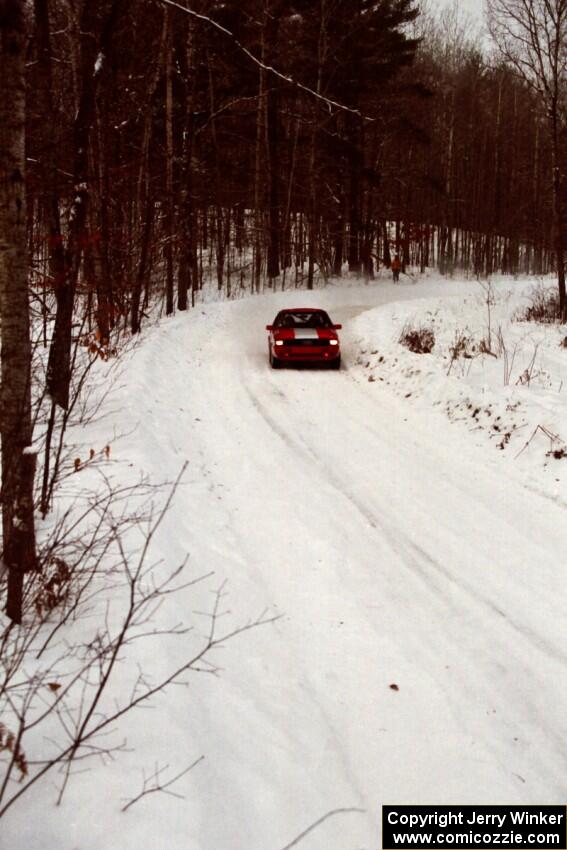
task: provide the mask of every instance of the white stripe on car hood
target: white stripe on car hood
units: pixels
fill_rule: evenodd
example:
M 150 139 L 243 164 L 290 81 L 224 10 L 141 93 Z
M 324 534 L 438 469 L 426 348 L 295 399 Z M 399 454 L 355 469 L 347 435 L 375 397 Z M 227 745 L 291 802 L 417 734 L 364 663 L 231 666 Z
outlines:
M 294 339 L 316 339 L 319 335 L 317 329 L 307 328 L 299 329 L 295 328 Z

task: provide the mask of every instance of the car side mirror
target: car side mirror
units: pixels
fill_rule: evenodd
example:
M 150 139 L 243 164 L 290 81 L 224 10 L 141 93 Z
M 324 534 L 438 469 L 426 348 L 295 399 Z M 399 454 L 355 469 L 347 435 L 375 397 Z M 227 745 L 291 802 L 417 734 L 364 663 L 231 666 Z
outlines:
M 334 326 L 333 324 L 333 329 L 337 330 L 341 330 L 342 328 L 342 324 L 335 324 Z
M 269 324 L 265 326 L 267 331 L 272 331 L 274 328 L 275 327 L 271 324 Z

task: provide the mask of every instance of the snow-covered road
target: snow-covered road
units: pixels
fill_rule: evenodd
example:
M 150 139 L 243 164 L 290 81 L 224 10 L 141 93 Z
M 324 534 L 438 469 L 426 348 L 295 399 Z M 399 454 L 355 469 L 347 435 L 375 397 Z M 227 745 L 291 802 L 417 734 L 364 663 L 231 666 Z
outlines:
M 379 845 L 378 822 L 382 803 L 564 803 L 567 790 L 567 642 L 565 553 L 567 549 L 566 512 L 553 501 L 525 488 L 518 474 L 468 439 L 436 411 L 427 417 L 355 366 L 355 342 L 350 327 L 356 316 L 388 299 L 423 296 L 420 287 L 381 285 L 334 287 L 315 293 L 287 293 L 204 307 L 154 328 L 129 364 L 119 420 L 123 433 L 136 428 L 128 443 L 128 460 L 154 477 L 174 477 L 186 459 L 190 466 L 159 537 L 161 553 L 173 564 L 189 551 L 194 572 L 215 571 L 214 588 L 226 579 L 228 621 L 238 624 L 268 609 L 281 618 L 232 640 L 222 651 L 220 676 L 196 675 L 189 689 L 173 688 L 154 705 L 151 734 L 140 725 L 128 738 L 135 751 L 114 777 L 124 797 L 137 791 L 135 768 L 158 761 L 182 768 L 202 753 L 206 758 L 183 781 L 184 802 L 155 794 L 118 821 L 112 850 L 279 850 L 325 813 L 350 807 L 365 811 L 336 813 L 302 841 L 304 850 L 375 850 Z M 264 327 L 280 306 L 323 306 L 343 325 L 344 367 L 339 373 L 308 369 L 272 371 L 268 368 Z M 172 620 L 190 620 L 195 606 L 191 591 L 173 600 Z M 88 848 L 105 847 L 103 825 L 92 824 Z M 82 824 L 76 820 L 73 833 L 78 847 Z

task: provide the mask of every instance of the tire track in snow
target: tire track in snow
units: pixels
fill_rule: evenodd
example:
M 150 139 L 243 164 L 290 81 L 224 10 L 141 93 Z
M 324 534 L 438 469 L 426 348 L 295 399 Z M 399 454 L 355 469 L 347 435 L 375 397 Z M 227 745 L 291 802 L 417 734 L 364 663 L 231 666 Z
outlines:
M 503 609 L 472 586 L 463 586 L 463 576 L 456 577 L 405 532 L 410 520 L 392 514 L 393 506 L 384 503 L 383 510 L 372 510 L 375 498 L 367 499 L 354 484 L 351 466 L 346 467 L 340 450 L 329 454 L 337 460 L 331 465 L 325 456 L 324 438 L 320 429 L 315 435 L 319 414 L 333 411 L 319 405 L 332 383 L 334 400 L 352 405 L 350 388 L 356 384 L 367 404 L 356 417 L 336 409 L 334 415 L 347 426 L 335 425 L 335 437 L 342 429 L 346 438 L 356 439 L 357 429 L 367 427 L 365 420 L 376 418 L 368 405 L 369 395 L 347 370 L 330 380 L 322 374 L 314 394 L 308 372 L 296 381 L 297 373 L 279 373 L 277 382 L 255 350 L 242 350 L 241 340 L 237 338 L 231 364 L 226 376 L 237 392 L 225 406 L 225 419 L 248 423 L 256 441 L 262 432 L 255 434 L 254 423 L 238 406 L 247 400 L 269 429 L 303 465 L 316 469 L 319 481 L 330 488 L 363 519 L 365 526 L 396 558 L 384 576 L 389 583 L 396 579 L 394 569 L 399 564 L 415 585 L 400 583 L 409 602 L 401 616 L 410 633 L 404 637 L 402 651 L 413 650 L 418 666 L 424 666 L 442 690 L 454 715 L 462 722 L 464 743 L 472 735 L 483 741 L 503 776 L 510 776 L 513 768 L 561 797 L 564 790 L 565 751 L 563 741 L 564 725 L 553 710 L 546 716 L 529 689 L 546 675 L 550 667 L 539 668 L 522 648 L 543 637 L 512 621 Z M 293 398 L 292 387 L 298 385 L 305 392 L 305 410 L 314 399 L 319 406 L 303 426 L 296 415 L 297 399 Z M 511 748 L 511 730 L 534 748 L 523 764 L 522 755 Z M 451 661 L 451 680 L 444 680 L 438 670 L 440 649 Z M 411 450 L 417 460 L 426 442 L 411 439 Z M 392 434 L 385 442 L 383 433 L 375 432 L 382 445 L 394 450 Z M 483 727 L 482 716 L 493 713 L 492 706 L 497 706 L 498 715 Z M 544 641 L 538 648 L 547 661 L 551 657 Z M 493 670 L 508 675 L 503 687 Z M 352 533 L 343 517 L 346 539 Z M 552 660 L 564 665 L 561 653 Z M 213 405 L 217 400 L 213 392 L 208 400 Z M 475 494 L 461 493 L 464 499 Z M 266 399 L 266 387 L 271 395 Z M 504 578 L 513 580 L 510 573 Z
M 253 405 L 274 433 L 291 449 L 305 460 L 314 464 L 333 489 L 351 504 L 373 530 L 378 532 L 395 555 L 401 557 L 404 564 L 413 568 L 417 577 L 422 580 L 425 589 L 437 599 L 439 594 L 443 595 L 447 603 L 451 605 L 451 598 L 446 592 L 443 584 L 435 580 L 423 567 L 419 560 L 424 561 L 458 586 L 456 580 L 441 568 L 439 564 L 408 538 L 400 528 L 395 531 L 367 507 L 365 503 L 354 494 L 337 475 L 333 474 L 328 464 L 307 442 L 297 431 L 293 435 L 278 423 L 274 417 L 269 413 L 257 394 L 252 391 L 248 385 L 244 387 Z M 504 616 L 503 612 L 497 612 Z
M 464 598 L 497 619 L 505 629 L 511 629 L 516 636 L 513 641 L 505 633 L 490 648 L 491 663 L 499 665 L 498 659 L 514 656 L 526 675 L 532 672 L 523 665 L 523 653 L 517 645 L 517 638 L 527 642 L 546 657 L 566 668 L 567 656 L 527 626 L 518 622 L 489 598 L 482 594 L 461 576 L 457 578 L 422 547 L 412 541 L 400 524 L 395 528 L 385 522 L 382 514 L 378 515 L 346 485 L 344 479 L 332 472 L 331 466 L 298 430 L 291 432 L 266 407 L 258 395 L 247 385 L 243 385 L 253 406 L 271 429 L 289 449 L 314 466 L 332 488 L 351 504 L 368 525 L 387 545 L 414 580 L 418 580 L 438 610 L 449 609 L 455 614 L 461 613 L 464 607 L 447 588 L 447 583 Z M 563 734 L 555 731 L 548 724 L 544 734 L 552 748 L 561 755 L 563 765 L 567 764 L 567 750 Z M 473 669 L 477 661 L 475 650 L 462 641 L 457 642 L 451 629 L 444 628 L 446 637 L 461 653 L 465 652 L 468 658 L 465 668 Z M 528 712 L 534 725 L 542 727 L 543 719 L 536 707 L 524 698 L 523 709 Z M 471 688 L 466 671 L 461 677 L 461 690 L 468 690 L 471 698 L 479 696 Z M 541 753 L 540 762 L 541 775 L 550 780 L 548 760 Z M 562 783 L 563 770 L 559 767 L 555 786 L 559 794 L 565 789 Z M 487 704 L 493 696 L 491 687 L 485 686 Z M 486 614 L 478 613 L 478 618 L 482 627 Z M 502 772 L 508 772 L 508 766 L 500 760 Z M 435 646 L 430 647 L 431 656 L 435 658 Z M 467 629 L 473 635 L 477 628 L 472 626 Z M 278 395 L 284 395 L 278 386 Z
M 435 605 L 439 608 L 439 598 L 442 597 L 445 605 L 456 611 L 460 610 L 447 590 L 445 584 L 424 567 L 422 560 L 430 567 L 435 567 L 437 572 L 444 578 L 449 577 L 452 583 L 460 589 L 459 583 L 436 562 L 408 538 L 400 528 L 394 530 L 368 508 L 366 504 L 351 491 L 340 478 L 332 472 L 329 465 L 307 442 L 297 431 L 292 434 L 278 423 L 274 417 L 269 413 L 257 394 L 252 391 L 249 386 L 245 385 L 246 392 L 254 407 L 275 434 L 283 441 L 286 446 L 309 463 L 314 464 L 332 489 L 348 502 L 365 521 L 371 529 L 379 535 L 381 541 L 386 543 L 392 553 L 421 585 L 426 591 Z
M 257 395 L 246 385 L 246 391 L 253 404 L 274 432 L 291 448 L 307 460 L 313 462 L 335 490 L 351 503 L 372 528 L 380 532 L 394 553 L 402 556 L 404 562 L 413 568 L 429 590 L 432 577 L 424 565 L 438 573 L 442 578 L 502 619 L 521 636 L 531 641 L 532 645 L 567 668 L 567 653 L 561 651 L 531 629 L 513 619 L 489 598 L 481 594 L 469 583 L 463 580 L 461 575 L 458 580 L 440 562 L 409 538 L 400 525 L 394 529 L 388 525 L 346 486 L 343 479 L 333 473 L 329 465 L 297 431 L 294 437 L 270 415 Z M 439 593 L 455 608 L 453 601 L 445 591 L 444 584 L 436 580 L 434 589 Z

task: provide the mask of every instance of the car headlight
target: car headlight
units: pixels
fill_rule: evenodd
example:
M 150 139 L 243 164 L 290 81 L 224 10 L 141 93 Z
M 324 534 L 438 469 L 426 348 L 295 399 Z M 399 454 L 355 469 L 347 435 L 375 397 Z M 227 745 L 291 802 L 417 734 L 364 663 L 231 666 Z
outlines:
M 331 339 L 330 341 L 330 345 L 335 346 L 339 345 L 339 341 L 335 339 Z
M 276 340 L 275 343 L 276 346 L 283 346 L 284 344 L 285 343 L 281 340 Z

